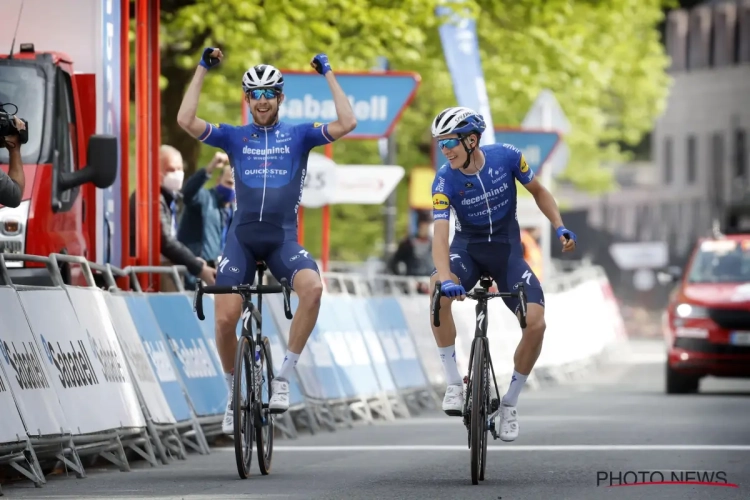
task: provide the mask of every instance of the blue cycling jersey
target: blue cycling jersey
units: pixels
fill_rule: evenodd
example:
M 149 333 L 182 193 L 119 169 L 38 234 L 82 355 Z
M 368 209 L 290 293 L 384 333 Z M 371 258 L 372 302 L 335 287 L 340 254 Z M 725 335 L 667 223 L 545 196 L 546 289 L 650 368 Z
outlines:
M 227 154 L 234 173 L 237 209 L 233 221 L 233 227 L 250 222 L 266 222 L 297 234 L 297 213 L 301 200 L 308 157 L 312 148 L 332 142 L 327 124 L 311 123 L 292 125 L 281 123 L 268 127 L 251 124 L 237 127 L 221 123 L 208 125 L 199 139 L 206 144 L 223 149 Z
M 520 230 L 517 220 L 517 197 L 516 178 L 525 186 L 534 179 L 534 175 L 520 150 L 509 144 L 496 144 L 479 147 L 485 156 L 485 164 L 478 173 L 466 174 L 461 168 L 453 169 L 448 162 L 437 171 L 432 187 L 433 215 L 434 220 L 449 220 L 452 211 L 455 220 L 455 239 L 460 241 L 475 242 L 485 241 L 514 243 L 520 241 Z

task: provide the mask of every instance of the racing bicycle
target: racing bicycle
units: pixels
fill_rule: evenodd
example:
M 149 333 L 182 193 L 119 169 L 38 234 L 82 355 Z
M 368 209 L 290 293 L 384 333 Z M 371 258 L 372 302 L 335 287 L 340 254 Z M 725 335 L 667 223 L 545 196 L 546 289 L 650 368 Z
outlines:
M 284 309 L 287 319 L 292 319 L 290 298 L 291 290 L 285 278 L 280 279 L 280 285 L 261 285 L 267 265 L 263 262 L 257 262 L 258 285 L 218 286 L 203 286 L 199 279 L 194 301 L 194 311 L 202 322 L 204 318 L 202 298 L 203 294 L 239 294 L 243 297 L 242 316 L 242 327 L 235 359 L 232 405 L 234 417 L 234 433 L 235 455 L 238 473 L 241 479 L 245 479 L 249 476 L 253 449 L 253 440 L 258 442 L 257 452 L 259 468 L 262 475 L 269 475 L 271 468 L 273 447 L 274 429 L 273 411 L 268 408 L 271 395 L 271 384 L 274 374 L 270 342 L 268 338 L 262 335 L 262 294 L 283 293 Z M 257 308 L 252 301 L 252 294 L 257 294 Z M 253 322 L 255 326 L 255 336 L 253 336 Z
M 475 336 L 472 342 L 468 370 L 468 374 L 463 380 L 467 386 L 462 414 L 464 424 L 468 431 L 468 443 L 471 454 L 471 470 L 472 484 L 477 485 L 479 480 L 484 480 L 487 448 L 487 432 L 490 431 L 494 439 L 499 438 L 498 429 L 495 429 L 495 418 L 500 411 L 500 396 L 490 354 L 487 335 L 488 316 L 487 303 L 491 298 L 518 298 L 520 303 L 520 325 L 522 329 L 526 327 L 527 299 L 523 282 L 516 284 L 513 292 L 489 292 L 493 282 L 490 276 L 483 274 L 480 279 L 480 286 L 467 293 L 466 297 L 477 301 L 476 308 L 476 323 Z M 435 287 L 432 303 L 433 323 L 436 327 L 440 326 L 439 313 L 440 309 L 441 283 L 437 281 Z M 494 383 L 495 397 L 491 397 L 490 380 Z

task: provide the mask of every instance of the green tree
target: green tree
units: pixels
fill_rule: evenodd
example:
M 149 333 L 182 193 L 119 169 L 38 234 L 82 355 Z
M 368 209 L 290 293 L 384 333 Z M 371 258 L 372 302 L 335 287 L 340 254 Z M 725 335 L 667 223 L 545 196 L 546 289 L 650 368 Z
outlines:
M 430 122 L 437 112 L 456 103 L 439 36 L 434 9 L 439 0 L 406 0 L 399 2 L 380 0 L 286 0 L 267 5 L 263 0 L 162 0 L 162 73 L 167 81 L 162 93 L 163 139 L 181 149 L 191 169 L 207 160 L 213 152 L 185 134 L 176 124 L 176 113 L 203 46 L 222 46 L 226 56 L 220 70 L 211 72 L 205 83 L 199 114 L 212 121 L 240 122 L 240 77 L 247 67 L 262 61 L 287 69 L 308 69 L 311 56 L 321 51 L 328 53 L 335 71 L 371 69 L 378 55 L 387 55 L 394 69 L 418 72 L 422 80 L 418 94 L 396 129 L 398 163 L 407 169 L 407 178 L 398 188 L 399 228 L 406 227 L 408 169 L 430 164 Z M 664 106 L 669 81 L 665 71 L 667 60 L 656 28 L 663 19 L 661 0 L 568 1 L 564 0 L 474 0 L 465 3 L 477 21 L 483 68 L 495 125 L 517 126 L 541 88 L 549 88 L 556 94 L 573 126 L 573 132 L 566 140 L 571 150 L 571 162 L 563 177 L 587 190 L 604 190 L 610 185 L 610 173 L 601 167 L 602 161 L 625 157 L 620 145 L 638 144 Z M 381 206 L 335 206 L 332 210 L 331 258 L 360 260 L 379 253 L 382 246 Z M 334 144 L 334 157 L 338 163 L 380 163 L 376 141 L 343 141 Z M 305 211 L 306 246 L 320 256 L 320 210 Z

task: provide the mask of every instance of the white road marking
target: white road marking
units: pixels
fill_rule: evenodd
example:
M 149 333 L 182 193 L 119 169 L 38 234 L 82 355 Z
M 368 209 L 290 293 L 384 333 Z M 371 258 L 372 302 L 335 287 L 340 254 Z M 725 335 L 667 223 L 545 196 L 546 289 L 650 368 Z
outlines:
M 606 452 L 615 451 L 750 451 L 750 445 L 514 445 L 488 445 L 487 451 L 517 452 L 522 451 L 562 451 L 566 452 L 577 451 L 602 451 Z M 282 445 L 273 447 L 274 451 L 314 452 L 353 451 L 405 451 L 469 451 L 468 446 L 464 445 L 342 445 L 320 446 L 304 446 Z M 234 452 L 234 447 L 224 447 L 215 449 L 227 452 Z

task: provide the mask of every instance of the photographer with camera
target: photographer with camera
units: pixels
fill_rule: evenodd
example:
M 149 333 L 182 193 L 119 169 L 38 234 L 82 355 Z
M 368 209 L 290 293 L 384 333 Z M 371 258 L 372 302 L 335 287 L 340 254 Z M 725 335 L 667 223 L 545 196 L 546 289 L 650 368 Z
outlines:
M 4 111 L 0 102 L 0 148 L 6 148 L 9 152 L 9 169 L 7 174 L 0 169 L 0 204 L 13 208 L 18 207 L 21 203 L 25 185 L 25 179 L 21 151 L 21 144 L 27 141 L 27 134 L 26 125 L 23 120 Z

